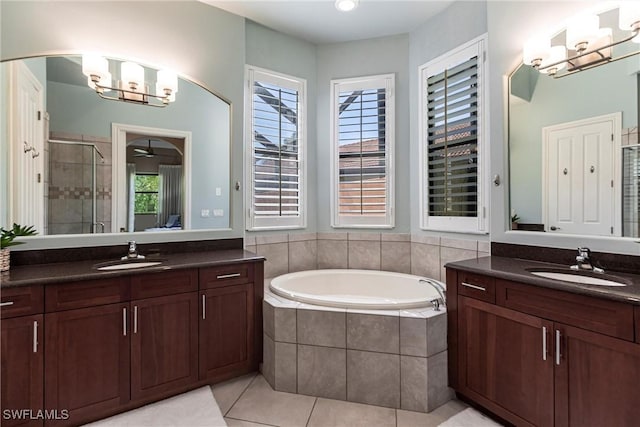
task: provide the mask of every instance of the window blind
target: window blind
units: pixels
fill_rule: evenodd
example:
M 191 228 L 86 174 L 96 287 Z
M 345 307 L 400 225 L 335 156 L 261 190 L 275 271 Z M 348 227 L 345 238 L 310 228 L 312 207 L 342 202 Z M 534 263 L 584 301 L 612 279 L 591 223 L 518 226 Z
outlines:
M 470 59 L 427 78 L 427 140 L 428 212 L 430 216 L 443 216 L 476 217 L 478 213 L 478 57 L 474 56 Z
M 386 127 L 387 92 L 384 87 L 371 89 L 339 91 L 338 96 L 338 119 L 337 123 L 338 141 L 338 215 L 383 216 L 387 215 L 387 185 L 388 173 Z
M 299 122 L 299 91 L 256 79 L 253 83 L 252 91 L 253 153 L 253 216 L 258 217 L 297 217 L 301 215 L 300 169 Z

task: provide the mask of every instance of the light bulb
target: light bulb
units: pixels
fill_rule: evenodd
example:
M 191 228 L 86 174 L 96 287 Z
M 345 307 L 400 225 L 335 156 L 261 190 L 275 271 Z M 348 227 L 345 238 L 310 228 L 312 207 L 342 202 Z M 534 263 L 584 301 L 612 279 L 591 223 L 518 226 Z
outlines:
M 548 58 L 543 61 L 540 66 L 540 72 L 546 74 L 555 75 L 559 71 L 565 68 L 567 64 L 564 60 L 567 58 L 565 46 L 558 45 L 550 48 L 550 54 Z M 544 69 L 547 65 L 552 64 L 559 62 L 560 61 L 564 61 L 550 67 Z
M 341 11 L 346 12 L 353 10 L 358 6 L 358 0 L 336 0 L 335 5 L 336 8 Z
M 640 2 L 634 1 L 625 1 L 620 5 L 619 10 L 619 26 L 621 30 L 628 31 L 636 30 L 640 29 Z M 632 40 L 636 42 L 637 37 Z
M 523 63 L 527 65 L 531 65 L 535 67 L 539 66 L 541 62 L 545 60 L 549 57 L 551 48 L 549 38 L 543 37 L 534 37 L 526 42 L 523 49 Z
M 107 59 L 101 56 L 92 54 L 86 54 L 82 56 L 82 73 L 87 76 L 91 81 L 92 76 L 96 76 L 100 79 L 99 83 L 102 84 L 100 81 L 107 78 L 107 74 L 111 78 L 108 70 L 109 66 Z
M 160 70 L 157 74 L 157 87 L 163 88 L 163 96 L 164 94 L 164 89 L 169 89 L 173 93 L 178 92 L 178 82 L 176 73 L 168 70 Z
M 566 32 L 566 45 L 568 49 L 579 51 L 586 50 L 591 42 L 598 37 L 599 27 L 599 15 L 584 14 L 576 17 L 569 21 Z
M 130 62 L 123 62 L 121 65 L 121 79 L 124 84 L 131 88 L 132 87 L 139 88 L 144 91 L 144 68 L 136 63 Z

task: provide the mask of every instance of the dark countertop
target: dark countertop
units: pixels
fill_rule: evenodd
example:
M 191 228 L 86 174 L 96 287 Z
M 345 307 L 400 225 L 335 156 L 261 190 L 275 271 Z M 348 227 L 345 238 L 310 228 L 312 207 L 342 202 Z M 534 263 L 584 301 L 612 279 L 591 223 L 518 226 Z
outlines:
M 265 257 L 259 256 L 254 253 L 239 249 L 199 252 L 176 253 L 165 256 L 161 255 L 148 256 L 144 261 L 162 261 L 161 265 L 125 270 L 99 271 L 93 267 L 97 264 L 118 261 L 113 259 L 43 264 L 13 267 L 7 272 L 3 272 L 0 276 L 0 288 L 41 284 L 49 284 L 115 277 L 120 276 L 160 272 L 168 270 L 216 266 L 222 264 L 226 264 L 263 261 Z
M 640 275 L 627 274 L 607 271 L 603 274 L 591 273 L 584 273 L 590 276 L 624 282 L 628 286 L 604 286 L 580 284 L 544 278 L 531 274 L 530 269 L 551 270 L 556 272 L 577 273 L 564 265 L 513 258 L 491 256 L 474 259 L 447 263 L 445 267 L 452 268 L 472 273 L 480 274 L 517 282 L 579 294 L 603 298 L 640 305 Z

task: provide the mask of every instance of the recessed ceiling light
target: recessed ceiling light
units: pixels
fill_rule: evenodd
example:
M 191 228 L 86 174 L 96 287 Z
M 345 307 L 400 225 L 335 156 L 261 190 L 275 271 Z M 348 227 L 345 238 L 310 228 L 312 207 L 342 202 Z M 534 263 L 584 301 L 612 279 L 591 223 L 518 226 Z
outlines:
M 354 10 L 358 5 L 359 1 L 360 0 L 336 0 L 335 5 L 336 8 L 341 11 L 346 12 Z

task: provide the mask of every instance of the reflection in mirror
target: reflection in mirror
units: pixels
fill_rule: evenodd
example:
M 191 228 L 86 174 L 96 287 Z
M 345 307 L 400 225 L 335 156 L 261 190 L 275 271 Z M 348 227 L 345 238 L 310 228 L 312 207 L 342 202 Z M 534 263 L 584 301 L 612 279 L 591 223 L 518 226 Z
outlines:
M 0 143 L 10 145 L 2 150 L 8 153 L 7 170 L 8 188 L 1 191 L 0 197 L 7 207 L 7 222 L 34 225 L 41 235 L 79 234 L 132 231 L 154 232 L 199 229 L 229 228 L 230 152 L 230 105 L 197 84 L 182 78 L 178 78 L 178 90 L 171 95 L 172 102 L 163 108 L 153 108 L 141 102 L 112 101 L 99 97 L 82 71 L 81 56 L 49 56 L 2 62 L 2 74 L 9 91 L 3 91 L 2 100 L 9 133 Z M 162 76 L 149 67 L 143 67 L 145 83 L 151 88 L 149 93 L 155 93 L 155 80 Z M 108 59 L 114 88 L 120 76 L 120 60 Z M 112 90 L 105 93 L 118 99 L 117 91 Z
M 509 142 L 510 210 L 512 217 L 517 215 L 518 221 L 512 225 L 512 229 L 550 232 L 562 234 L 639 237 L 638 220 L 640 206 L 638 202 L 639 175 L 636 155 L 638 142 L 638 86 L 640 67 L 638 55 L 607 64 L 558 79 L 539 73 L 529 66 L 521 64 L 509 77 Z M 614 11 L 601 14 L 601 26 L 617 27 L 617 15 Z M 625 50 L 638 49 L 638 44 L 630 43 L 614 47 L 614 56 L 623 55 Z M 622 36 L 614 33 L 614 38 Z

